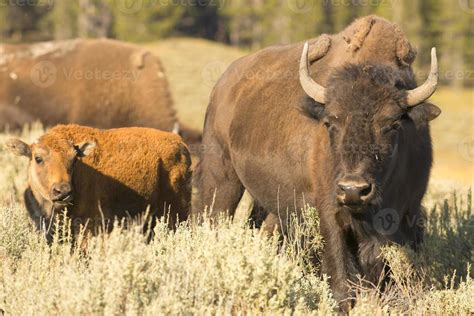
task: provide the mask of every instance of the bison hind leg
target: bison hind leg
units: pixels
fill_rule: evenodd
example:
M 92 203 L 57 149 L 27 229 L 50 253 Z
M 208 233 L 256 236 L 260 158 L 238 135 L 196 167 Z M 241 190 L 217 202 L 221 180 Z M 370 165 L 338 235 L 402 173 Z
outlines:
M 194 184 L 196 191 L 193 200 L 193 204 L 192 211 L 193 215 L 201 214 L 207 210 L 210 210 L 211 216 L 214 217 L 226 212 L 228 212 L 230 216 L 234 216 L 237 207 L 244 192 L 244 188 L 232 165 L 230 157 L 227 151 L 223 150 L 216 140 L 205 137 L 202 148 L 207 149 L 201 155 L 200 160 L 194 173 Z

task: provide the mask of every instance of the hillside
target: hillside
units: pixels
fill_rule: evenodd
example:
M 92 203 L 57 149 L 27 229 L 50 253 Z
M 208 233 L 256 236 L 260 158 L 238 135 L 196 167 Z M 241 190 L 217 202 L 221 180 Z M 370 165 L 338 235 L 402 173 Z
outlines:
M 246 54 L 242 51 L 222 44 L 199 39 L 171 39 L 144 45 L 144 46 L 160 57 L 163 62 L 166 69 L 178 113 L 181 119 L 186 123 L 195 128 L 201 129 L 210 94 L 214 85 L 231 62 Z

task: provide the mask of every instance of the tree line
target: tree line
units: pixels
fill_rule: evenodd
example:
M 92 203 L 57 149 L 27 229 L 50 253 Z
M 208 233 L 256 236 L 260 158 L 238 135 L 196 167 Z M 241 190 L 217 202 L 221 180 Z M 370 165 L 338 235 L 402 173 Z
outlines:
M 77 37 L 109 37 L 134 42 L 153 41 L 168 37 L 183 36 L 200 37 L 252 50 L 258 49 L 269 45 L 290 43 L 314 37 L 322 33 L 336 33 L 358 17 L 371 14 L 376 14 L 400 24 L 410 40 L 419 52 L 415 67 L 426 67 L 430 61 L 429 49 L 433 46 L 437 46 L 441 64 L 441 75 L 443 82 L 455 86 L 474 85 L 474 6 L 470 0 L 198 0 L 0 0 L 0 39 L 4 42 L 27 42 L 43 40 L 58 40 Z

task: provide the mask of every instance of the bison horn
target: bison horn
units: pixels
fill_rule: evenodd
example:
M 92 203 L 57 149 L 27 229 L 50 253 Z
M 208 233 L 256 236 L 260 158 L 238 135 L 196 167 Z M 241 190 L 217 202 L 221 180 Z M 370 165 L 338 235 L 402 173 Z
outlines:
M 408 107 L 412 107 L 417 105 L 423 102 L 429 98 L 436 90 L 438 82 L 438 65 L 436 52 L 436 48 L 433 46 L 431 53 L 431 66 L 430 73 L 427 80 L 420 86 L 412 90 L 407 90 L 407 103 Z
M 311 77 L 309 73 L 309 63 L 308 58 L 309 44 L 306 42 L 304 46 L 302 55 L 300 60 L 299 75 L 300 79 L 300 83 L 302 87 L 306 94 L 312 98 L 317 102 L 323 104 L 325 103 L 325 88 L 314 81 Z
M 254 198 L 252 196 L 248 191 L 249 190 L 245 190 L 243 195 L 238 205 L 234 214 L 234 217 L 233 222 L 235 223 L 244 224 L 247 222 L 251 215 L 255 202 Z

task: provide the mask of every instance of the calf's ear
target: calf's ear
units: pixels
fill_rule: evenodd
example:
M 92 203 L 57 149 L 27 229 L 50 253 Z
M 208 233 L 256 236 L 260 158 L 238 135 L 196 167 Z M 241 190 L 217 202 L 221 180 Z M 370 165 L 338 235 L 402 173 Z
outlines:
M 18 139 L 9 139 L 5 144 L 5 148 L 10 152 L 18 156 L 25 156 L 29 158 L 31 158 L 31 149 L 29 145 Z
M 78 157 L 83 157 L 87 156 L 92 153 L 95 147 L 96 147 L 96 143 L 92 141 L 88 141 L 80 143 L 74 146 L 77 152 Z
M 435 105 L 430 103 L 424 102 L 408 110 L 408 115 L 414 122 L 418 123 L 427 122 L 433 120 L 438 117 L 441 113 L 441 109 Z

